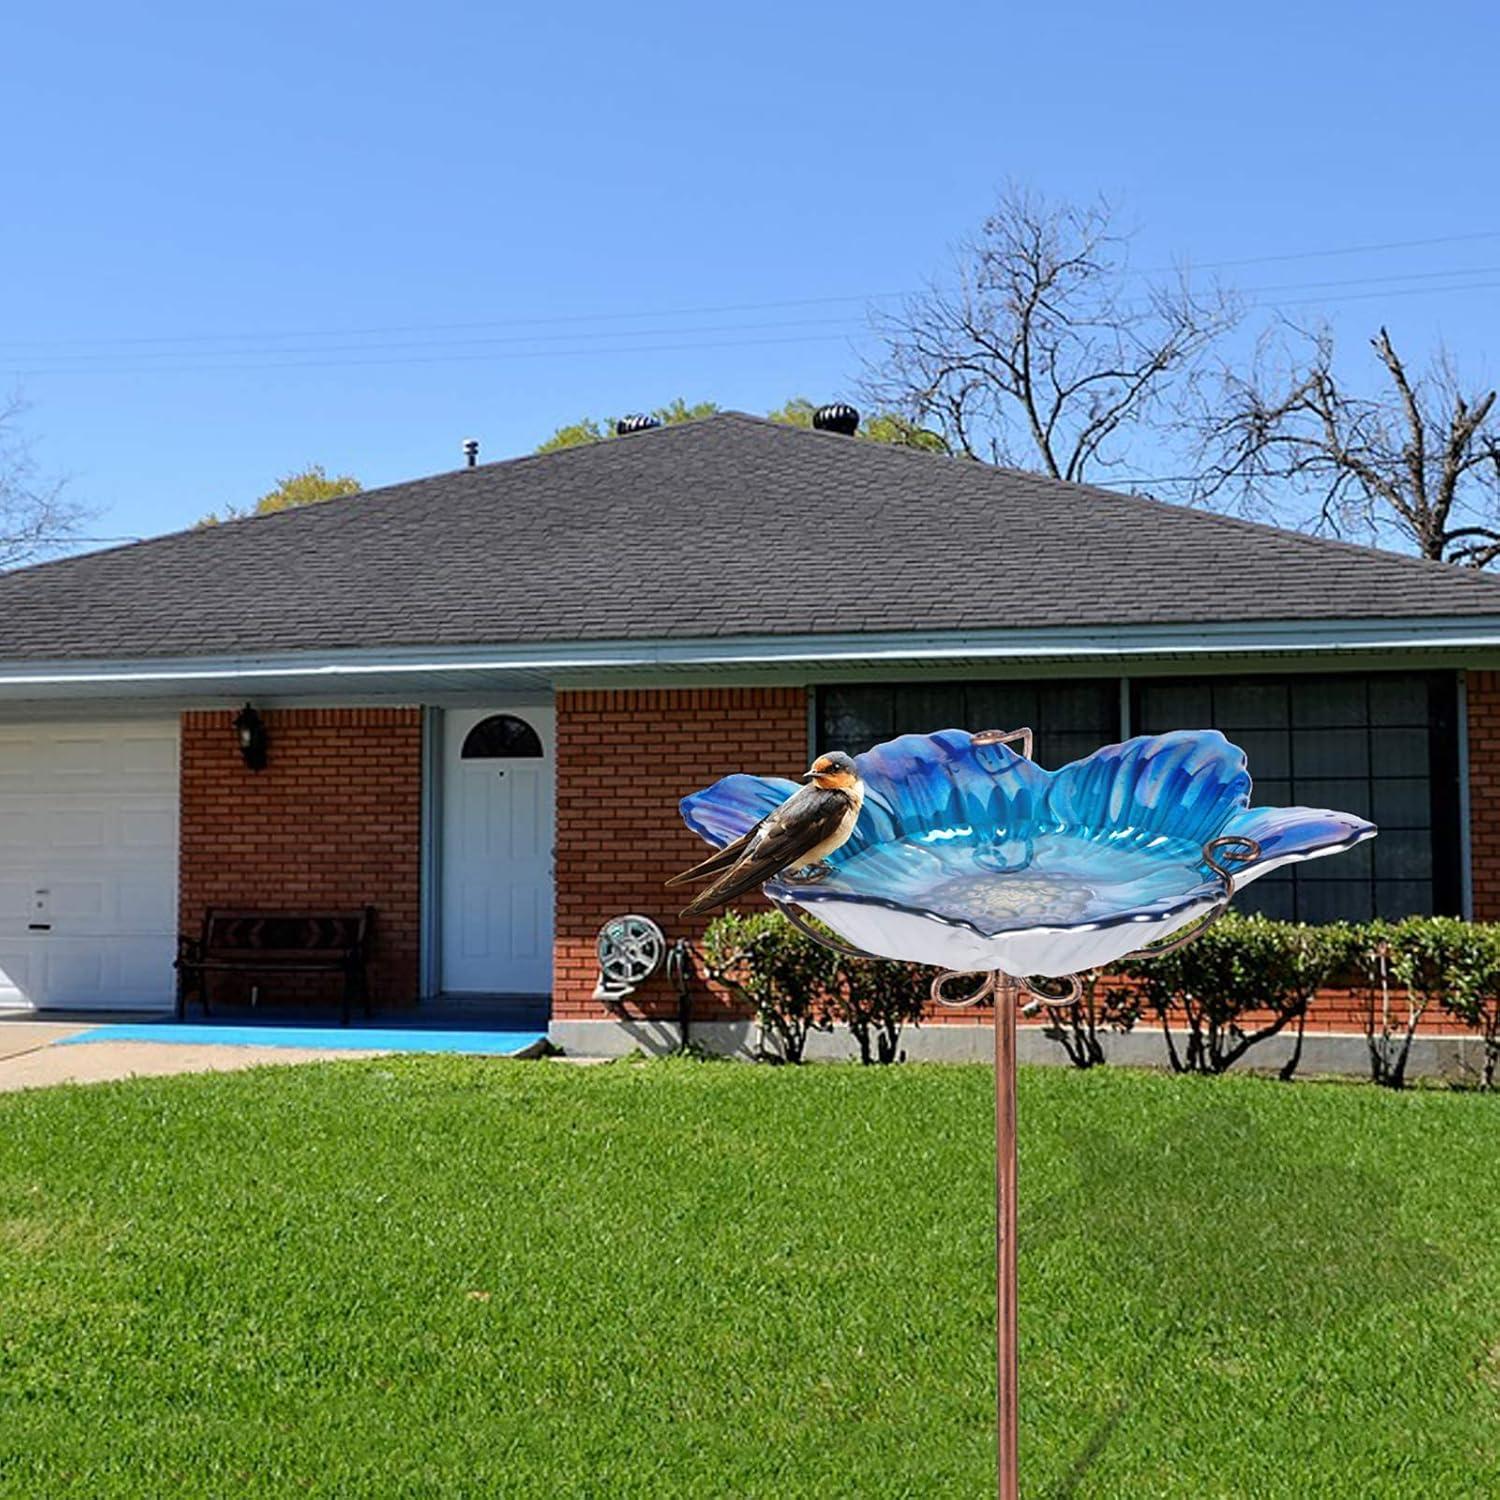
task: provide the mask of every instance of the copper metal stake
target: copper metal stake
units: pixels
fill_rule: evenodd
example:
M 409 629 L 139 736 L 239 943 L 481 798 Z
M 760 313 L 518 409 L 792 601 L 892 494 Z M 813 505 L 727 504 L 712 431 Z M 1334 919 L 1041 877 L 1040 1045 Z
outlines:
M 999 1500 L 1018 1500 L 1018 1295 L 1016 1229 L 1017 1225 L 1016 1012 L 1021 986 L 1010 976 L 996 972 L 993 977 L 996 1126 L 997 1342 L 997 1423 L 996 1427 Z
M 1064 1008 L 1079 1003 L 1084 989 L 1079 975 L 1062 976 L 1063 993 L 1040 992 L 1024 982 L 998 970 L 982 973 L 982 982 L 970 992 L 950 996 L 946 987 L 950 981 L 967 979 L 979 971 L 944 971 L 933 978 L 930 994 L 935 1003 L 955 1009 L 973 1006 L 988 998 L 993 1002 L 996 1116 L 997 1364 L 997 1460 L 999 1500 L 1018 1500 L 1018 1344 L 1016 1056 L 1017 1007 L 1028 990 L 1034 998 L 1025 1010 L 1028 1015 L 1043 1007 Z M 1226 834 L 1204 845 L 1203 860 L 1222 882 L 1222 897 L 1203 916 L 1169 939 L 1124 956 L 1133 959 L 1156 957 L 1174 951 L 1197 937 L 1226 910 L 1234 891 L 1232 865 L 1260 858 L 1262 848 L 1253 838 Z M 793 901 L 770 894 L 771 901 L 807 937 L 846 956 L 871 959 L 878 955 L 854 946 L 810 922 Z M 1021 756 L 1031 759 L 1032 730 L 1027 728 L 1011 731 L 990 730 L 971 737 L 975 746 L 1021 744 Z M 783 873 L 782 879 L 792 884 L 815 884 L 829 873 L 826 866 L 798 877 Z

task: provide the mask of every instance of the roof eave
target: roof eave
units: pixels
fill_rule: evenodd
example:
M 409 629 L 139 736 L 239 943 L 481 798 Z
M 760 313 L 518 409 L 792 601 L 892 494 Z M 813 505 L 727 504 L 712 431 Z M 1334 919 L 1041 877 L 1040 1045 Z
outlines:
M 907 632 L 520 644 L 329 650 L 252 656 L 0 662 L 0 699 L 95 697 L 152 690 L 209 696 L 245 692 L 357 691 L 363 683 L 386 691 L 408 683 L 413 691 L 469 685 L 522 688 L 598 679 L 722 670 L 799 673 L 893 664 L 1099 662 L 1261 656 L 1336 656 L 1430 652 L 1487 654 L 1500 650 L 1500 617 L 1455 617 L 1074 627 L 929 633 Z

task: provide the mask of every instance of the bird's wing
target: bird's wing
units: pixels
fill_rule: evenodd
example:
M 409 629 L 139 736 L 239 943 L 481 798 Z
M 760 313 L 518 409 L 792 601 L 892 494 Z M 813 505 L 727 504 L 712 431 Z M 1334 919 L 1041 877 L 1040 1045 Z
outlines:
M 806 853 L 831 838 L 850 809 L 849 799 L 842 793 L 807 787 L 762 820 L 761 832 L 739 860 L 722 877 L 697 896 L 684 910 L 683 915 L 694 915 L 723 904 L 765 882 L 781 870 L 798 866 Z
M 674 887 L 703 880 L 735 864 L 743 855 L 766 820 L 762 819 L 750 828 L 747 832 L 715 852 L 698 864 L 685 871 L 673 876 L 664 883 L 666 887 Z

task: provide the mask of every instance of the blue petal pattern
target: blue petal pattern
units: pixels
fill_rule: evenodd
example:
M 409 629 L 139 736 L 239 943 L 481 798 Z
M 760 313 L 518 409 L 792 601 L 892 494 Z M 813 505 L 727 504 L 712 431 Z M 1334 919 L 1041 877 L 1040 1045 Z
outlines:
M 1251 784 L 1244 752 L 1231 744 L 1217 731 L 1179 731 L 1108 746 L 1054 773 L 1047 808 L 1063 827 L 1120 833 L 1169 834 L 1201 844 L 1216 835 L 1230 816 L 1248 806 Z
M 1253 807 L 1237 814 L 1225 824 L 1222 834 L 1254 839 L 1260 846 L 1261 856 L 1241 874 L 1236 870 L 1236 884 L 1242 884 L 1246 878 L 1262 873 L 1273 864 L 1308 858 L 1353 846 L 1374 834 L 1374 825 L 1353 815 L 1330 810 L 1295 807 Z
M 786 779 L 738 773 L 723 777 L 711 787 L 683 798 L 679 804 L 682 817 L 689 828 L 716 848 L 721 848 L 745 833 L 797 789 L 797 783 Z

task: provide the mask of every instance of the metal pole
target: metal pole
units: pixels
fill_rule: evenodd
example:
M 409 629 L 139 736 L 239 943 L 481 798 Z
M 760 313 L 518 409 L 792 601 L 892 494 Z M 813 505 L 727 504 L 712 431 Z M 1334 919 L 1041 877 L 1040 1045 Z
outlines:
M 1010 976 L 996 972 L 993 984 L 996 1117 L 997 1323 L 997 1426 L 998 1494 L 1001 1500 L 1018 1500 L 1018 1294 L 1016 1234 L 1017 1212 L 1016 1049 L 1016 1012 L 1020 986 Z

